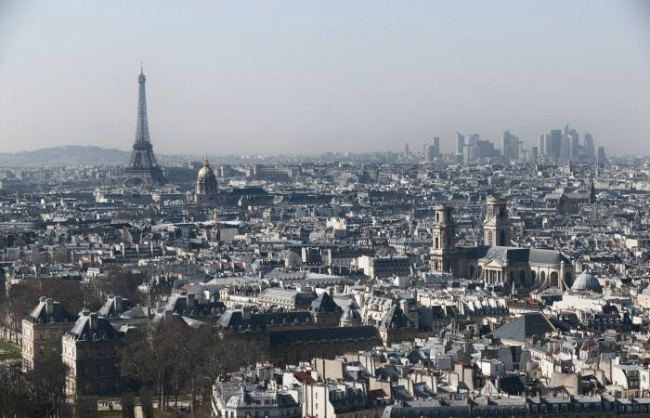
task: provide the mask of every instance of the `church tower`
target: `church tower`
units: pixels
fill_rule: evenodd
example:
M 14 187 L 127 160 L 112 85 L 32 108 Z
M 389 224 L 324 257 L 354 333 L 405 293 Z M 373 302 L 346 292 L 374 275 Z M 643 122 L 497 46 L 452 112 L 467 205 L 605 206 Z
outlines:
M 433 250 L 446 250 L 455 248 L 455 225 L 452 213 L 452 207 L 449 205 L 440 205 L 435 207 L 435 221 L 433 229 Z
M 590 204 L 595 204 L 596 202 L 596 192 L 594 179 L 591 175 L 588 180 L 586 185 L 588 188 L 589 198 Z
M 160 185 L 166 182 L 163 172 L 157 164 L 150 138 L 148 123 L 145 85 L 146 78 L 141 67 L 141 72 L 138 78 L 139 84 L 139 97 L 136 136 L 129 165 L 124 171 L 121 178 L 122 183 L 128 185 L 136 185 L 140 184 L 155 185 Z
M 507 211 L 507 202 L 504 198 L 496 196 L 491 196 L 487 198 L 486 211 L 486 218 L 484 222 L 484 245 L 491 246 L 510 246 L 510 226 Z
M 434 208 L 434 223 L 432 229 L 432 235 L 433 243 L 431 251 L 431 268 L 433 272 L 452 272 L 454 255 L 456 249 L 455 230 L 455 224 L 452 213 L 452 207 L 449 205 L 439 205 Z

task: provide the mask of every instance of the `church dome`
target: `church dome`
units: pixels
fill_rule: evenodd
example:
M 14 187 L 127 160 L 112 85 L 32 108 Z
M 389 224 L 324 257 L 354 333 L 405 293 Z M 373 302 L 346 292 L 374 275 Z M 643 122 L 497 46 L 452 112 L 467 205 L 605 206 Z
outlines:
M 351 305 L 348 309 L 343 312 L 340 319 L 340 326 L 344 327 L 351 326 L 356 326 L 361 325 L 362 319 L 361 315 L 354 305 Z
M 571 288 L 572 290 L 577 291 L 588 291 L 601 292 L 602 288 L 597 278 L 593 275 L 585 271 L 583 271 L 576 279 Z
M 217 194 L 217 181 L 214 172 L 210 166 L 208 160 L 207 155 L 205 158 L 203 167 L 199 171 L 197 176 L 196 185 L 196 194 Z
M 206 181 L 211 177 L 216 177 L 211 167 L 207 166 L 203 166 L 200 170 L 197 177 L 197 182 L 202 182 Z

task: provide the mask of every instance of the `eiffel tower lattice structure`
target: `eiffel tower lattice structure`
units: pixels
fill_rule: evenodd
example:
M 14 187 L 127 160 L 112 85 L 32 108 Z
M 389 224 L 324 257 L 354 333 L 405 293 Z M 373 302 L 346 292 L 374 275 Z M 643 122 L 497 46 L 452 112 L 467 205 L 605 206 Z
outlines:
M 129 164 L 124 170 L 121 177 L 122 184 L 129 185 L 160 185 L 165 184 L 166 180 L 164 175 L 156 160 L 150 138 L 147 113 L 146 94 L 145 86 L 146 78 L 141 68 L 141 72 L 138 78 L 139 84 L 139 97 L 136 136 Z

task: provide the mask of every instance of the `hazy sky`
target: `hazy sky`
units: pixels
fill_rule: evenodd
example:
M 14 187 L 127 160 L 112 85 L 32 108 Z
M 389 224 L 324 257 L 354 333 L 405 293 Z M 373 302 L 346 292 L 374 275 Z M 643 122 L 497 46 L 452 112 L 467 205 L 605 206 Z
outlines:
M 650 1 L 617 0 L 409 1 L 302 0 L 222 1 L 126 1 L 0 0 L 0 153 L 67 144 L 88 144 L 130 150 L 135 134 L 138 72 L 143 60 L 147 81 L 150 130 L 156 153 L 298 153 L 328 151 L 401 150 L 406 140 L 416 151 L 434 136 L 441 136 L 444 152 L 453 149 L 456 130 L 498 141 L 505 128 L 532 144 L 540 133 L 569 124 L 582 132 L 591 131 L 597 145 L 607 145 L 609 154 L 650 153 Z

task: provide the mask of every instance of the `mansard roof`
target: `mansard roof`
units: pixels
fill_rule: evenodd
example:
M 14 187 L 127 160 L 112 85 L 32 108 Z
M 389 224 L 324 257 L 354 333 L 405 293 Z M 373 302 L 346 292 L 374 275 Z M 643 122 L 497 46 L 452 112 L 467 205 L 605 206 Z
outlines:
M 279 331 L 270 333 L 270 343 L 272 347 L 295 343 L 309 343 L 313 344 L 334 342 L 339 341 L 377 341 L 377 344 L 381 344 L 381 339 L 376 328 L 372 326 L 353 326 L 349 327 L 319 328 L 312 329 Z
M 254 313 L 248 318 L 244 318 L 242 311 L 236 310 L 228 310 L 222 314 L 217 322 L 217 326 L 222 328 L 239 329 L 245 330 L 250 328 L 256 330 L 263 330 L 269 327 L 288 325 L 305 324 L 311 324 L 313 319 L 310 313 L 306 311 L 272 312 Z
M 50 298 L 44 297 L 39 298 L 39 303 L 25 318 L 26 320 L 33 323 L 57 323 L 74 322 L 77 317 L 76 315 L 69 313 L 61 303 Z
M 106 318 L 95 313 L 91 313 L 86 309 L 84 309 L 72 329 L 66 333 L 66 336 L 77 341 L 95 341 L 99 340 L 114 341 L 119 341 L 123 339 L 124 335 L 120 332 L 116 330 Z

